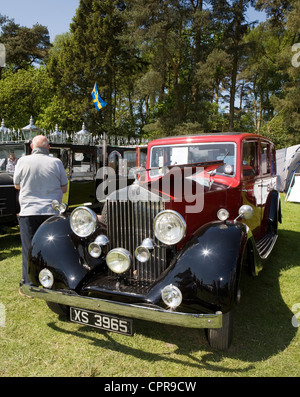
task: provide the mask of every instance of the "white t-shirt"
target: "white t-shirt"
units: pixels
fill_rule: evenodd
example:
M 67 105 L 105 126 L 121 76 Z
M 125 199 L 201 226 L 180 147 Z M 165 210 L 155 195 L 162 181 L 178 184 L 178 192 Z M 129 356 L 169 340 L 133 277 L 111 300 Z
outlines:
M 19 203 L 21 208 L 19 216 L 48 215 L 56 214 L 52 207 L 52 201 L 57 200 L 61 203 L 63 195 L 61 187 L 67 185 L 68 180 L 61 160 L 54 157 L 50 157 L 48 149 L 42 148 L 37 148 L 32 151 L 32 154 L 20 158 L 16 164 L 14 176 L 14 185 L 20 185 Z

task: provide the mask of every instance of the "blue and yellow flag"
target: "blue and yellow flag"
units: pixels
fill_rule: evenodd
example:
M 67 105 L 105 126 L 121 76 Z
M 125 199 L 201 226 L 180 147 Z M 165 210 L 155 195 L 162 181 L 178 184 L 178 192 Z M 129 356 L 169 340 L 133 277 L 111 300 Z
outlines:
M 95 106 L 97 110 L 98 111 L 107 105 L 107 104 L 99 95 L 97 87 L 97 84 L 95 83 L 92 93 L 93 101 Z

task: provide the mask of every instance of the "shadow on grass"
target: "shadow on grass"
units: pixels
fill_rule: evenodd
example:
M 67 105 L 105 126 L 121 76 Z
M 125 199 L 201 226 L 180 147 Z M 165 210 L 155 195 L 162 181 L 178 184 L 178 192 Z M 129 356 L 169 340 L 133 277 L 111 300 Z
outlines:
M 111 334 L 105 331 L 100 331 L 103 336 L 104 334 L 107 340 L 100 339 L 94 335 L 96 333 L 89 328 L 84 326 L 77 331 L 67 331 L 53 322 L 47 325 L 54 330 L 88 340 L 95 346 L 102 349 L 109 350 L 137 358 L 138 359 L 153 363 L 158 362 L 171 363 L 184 366 L 185 367 L 192 367 L 198 369 L 203 369 L 219 371 L 223 371 L 223 368 L 217 365 L 210 364 L 206 358 L 203 360 L 192 355 L 190 349 L 187 349 L 185 345 L 183 345 L 184 335 L 181 335 L 179 342 L 178 337 L 172 338 L 172 344 L 176 344 L 178 346 L 178 350 L 173 354 L 165 352 L 161 353 L 153 353 L 148 351 L 144 351 L 145 346 L 143 346 L 139 349 L 116 341 Z M 149 331 L 149 326 L 141 325 L 141 321 L 137 322 L 137 332 L 149 337 L 150 338 L 158 338 L 167 342 L 171 342 L 166 336 L 167 333 L 162 334 L 155 331 L 152 333 L 147 333 L 147 328 Z M 236 368 L 232 369 L 226 368 L 226 372 L 239 373 L 246 372 L 255 366 L 251 365 L 246 368 Z M 187 359 L 182 359 L 179 355 L 185 355 Z M 202 350 L 206 349 L 203 345 Z
M 21 244 L 19 231 L 18 227 L 6 227 L 2 226 L 2 235 L 0 232 L 0 261 L 4 260 L 10 257 L 15 255 L 19 255 L 21 252 Z
M 87 339 L 97 347 L 120 352 L 124 354 L 133 356 L 146 361 L 162 361 L 180 364 L 185 366 L 214 371 L 232 373 L 244 373 L 255 367 L 255 363 L 269 358 L 286 349 L 297 332 L 297 328 L 293 327 L 291 321 L 294 314 L 283 300 L 280 289 L 279 280 L 280 274 L 294 266 L 299 266 L 300 254 L 297 245 L 298 233 L 280 229 L 278 241 L 281 243 L 276 245 L 273 252 L 258 277 L 253 277 L 243 274 L 241 283 L 242 301 L 236 308 L 235 313 L 234 338 L 232 346 L 226 351 L 214 351 L 207 343 L 204 334 L 204 330 L 186 329 L 178 327 L 152 323 L 135 320 L 135 332 L 148 338 L 165 342 L 167 348 L 161 353 L 151 353 L 151 341 L 147 347 L 135 348 L 115 340 L 113 334 L 98 330 L 107 340 L 99 339 L 93 328 L 83 326 L 74 332 L 69 332 L 57 323 L 48 324 L 53 330 Z M 223 367 L 221 360 L 226 357 L 240 361 L 241 368 L 237 365 L 233 368 Z M 196 353 L 202 351 L 201 357 Z M 249 363 L 246 367 L 242 362 Z M 186 360 L 181 358 L 186 355 Z

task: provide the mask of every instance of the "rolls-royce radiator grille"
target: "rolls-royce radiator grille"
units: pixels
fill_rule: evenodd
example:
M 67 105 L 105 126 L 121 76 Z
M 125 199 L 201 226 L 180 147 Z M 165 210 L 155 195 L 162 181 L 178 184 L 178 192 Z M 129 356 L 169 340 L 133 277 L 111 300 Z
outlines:
M 155 281 L 166 268 L 166 248 L 154 243 L 154 248 L 151 252 L 151 259 L 145 263 L 139 262 L 135 257 L 134 253 L 136 248 L 142 243 L 143 239 L 148 238 L 154 239 L 153 224 L 153 220 L 157 213 L 164 209 L 164 203 L 160 201 L 140 201 L 136 202 L 132 201 L 107 201 L 108 236 L 110 241 L 110 249 L 119 247 L 127 249 L 132 254 L 132 266 L 126 273 L 128 281 L 145 287 Z

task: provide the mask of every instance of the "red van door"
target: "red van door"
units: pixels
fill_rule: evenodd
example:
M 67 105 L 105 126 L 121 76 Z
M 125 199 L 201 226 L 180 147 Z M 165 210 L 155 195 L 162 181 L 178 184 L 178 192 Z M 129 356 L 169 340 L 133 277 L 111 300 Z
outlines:
M 261 228 L 262 212 L 261 208 L 262 204 L 262 198 L 261 179 L 259 167 L 259 144 L 257 140 L 246 140 L 242 142 L 241 169 L 241 188 L 242 204 L 250 205 L 253 209 L 254 213 L 253 217 L 245 222 L 251 230 L 256 241 L 261 238 Z

